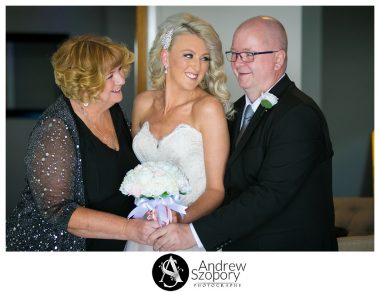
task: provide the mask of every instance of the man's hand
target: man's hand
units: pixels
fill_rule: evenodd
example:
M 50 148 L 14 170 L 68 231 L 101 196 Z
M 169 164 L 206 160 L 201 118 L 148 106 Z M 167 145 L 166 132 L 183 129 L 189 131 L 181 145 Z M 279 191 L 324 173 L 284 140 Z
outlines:
M 128 235 L 129 240 L 132 240 L 138 242 L 138 243 L 147 245 L 149 236 L 157 229 L 160 227 L 160 226 L 157 221 L 150 221 L 142 219 L 130 219 L 132 220 L 128 220 L 126 231 Z
M 154 231 L 148 238 L 148 244 L 153 246 L 154 251 L 163 251 L 182 250 L 190 248 L 196 245 L 196 242 L 193 236 L 189 224 L 170 224 L 165 226 Z

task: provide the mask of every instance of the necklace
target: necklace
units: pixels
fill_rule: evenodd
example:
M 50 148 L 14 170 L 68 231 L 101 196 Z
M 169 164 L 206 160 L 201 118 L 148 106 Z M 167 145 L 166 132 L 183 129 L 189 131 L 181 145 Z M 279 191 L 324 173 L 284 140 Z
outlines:
M 96 131 L 100 136 L 105 143 L 106 144 L 111 148 L 114 150 L 118 151 L 119 149 L 119 147 L 115 141 L 115 140 L 106 135 L 101 131 L 98 128 L 94 122 L 89 118 L 88 114 L 82 105 L 80 105 L 83 115 L 87 120 L 89 123 Z

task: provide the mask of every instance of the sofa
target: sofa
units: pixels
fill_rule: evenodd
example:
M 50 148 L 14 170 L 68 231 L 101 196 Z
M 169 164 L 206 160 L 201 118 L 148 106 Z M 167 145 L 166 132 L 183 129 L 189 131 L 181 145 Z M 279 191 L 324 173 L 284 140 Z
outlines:
M 374 251 L 374 197 L 334 197 L 335 217 L 335 223 L 337 234 L 338 247 L 339 251 Z

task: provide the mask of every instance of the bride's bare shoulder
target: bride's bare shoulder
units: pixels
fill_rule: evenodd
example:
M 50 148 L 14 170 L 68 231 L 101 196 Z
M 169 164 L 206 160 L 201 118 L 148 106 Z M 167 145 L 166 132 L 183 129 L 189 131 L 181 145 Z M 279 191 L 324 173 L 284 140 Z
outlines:
M 198 98 L 197 99 L 194 104 L 193 108 L 193 112 L 197 115 L 209 115 L 207 114 L 216 115 L 220 115 L 220 114 L 224 115 L 223 105 L 222 104 L 216 97 L 206 93 Z

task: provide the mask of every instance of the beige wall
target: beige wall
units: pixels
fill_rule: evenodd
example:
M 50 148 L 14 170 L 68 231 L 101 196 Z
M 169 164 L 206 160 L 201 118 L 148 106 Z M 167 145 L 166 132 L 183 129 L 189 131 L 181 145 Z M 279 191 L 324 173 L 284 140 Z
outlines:
M 220 37 L 222 42 L 224 51 L 229 50 L 231 45 L 232 37 L 235 28 L 243 21 L 253 16 L 260 15 L 270 15 L 280 20 L 283 24 L 288 33 L 289 44 L 288 48 L 289 54 L 288 70 L 287 71 L 291 79 L 302 89 L 301 78 L 301 67 L 302 29 L 302 7 L 298 6 L 288 6 L 284 7 L 278 6 L 219 6 L 156 6 L 154 7 L 150 6 L 150 28 L 149 37 L 151 41 L 155 34 L 155 28 L 169 16 L 176 13 L 183 12 L 191 13 L 204 19 L 214 26 Z M 228 78 L 228 85 L 234 100 L 241 96 L 243 92 L 238 86 L 229 64 L 230 63 L 226 63 L 226 71 Z

